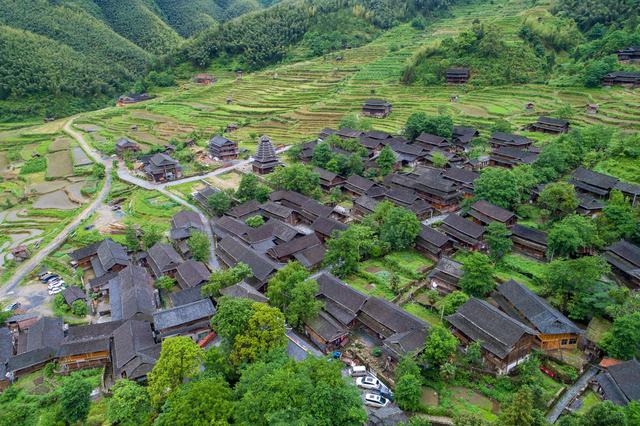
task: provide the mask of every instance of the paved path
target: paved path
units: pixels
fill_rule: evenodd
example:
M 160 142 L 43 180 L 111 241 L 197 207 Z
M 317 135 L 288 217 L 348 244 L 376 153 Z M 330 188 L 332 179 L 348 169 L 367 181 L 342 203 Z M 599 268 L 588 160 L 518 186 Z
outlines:
M 598 368 L 594 366 L 590 366 L 570 388 L 565 391 L 565 392 L 549 412 L 546 417 L 547 422 L 551 424 L 555 423 L 567 406 L 577 397 L 581 394 L 588 385 L 589 381 L 599 372 Z
M 435 223 L 444 221 L 444 219 L 449 215 L 448 213 L 442 215 L 434 216 L 428 219 L 422 221 L 422 224 L 429 226 Z

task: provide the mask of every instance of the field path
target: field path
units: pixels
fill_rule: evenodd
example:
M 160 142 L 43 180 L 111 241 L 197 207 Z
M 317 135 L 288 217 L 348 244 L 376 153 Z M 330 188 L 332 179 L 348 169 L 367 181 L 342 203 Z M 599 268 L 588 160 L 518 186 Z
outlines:
M 590 366 L 574 384 L 568 389 L 564 393 L 547 415 L 546 419 L 549 424 L 554 424 L 563 412 L 566 407 L 577 397 L 581 394 L 588 385 L 589 381 L 599 372 L 598 368 L 594 366 Z
M 0 299 L 10 295 L 18 284 L 25 278 L 49 255 L 60 247 L 64 242 L 70 233 L 74 231 L 83 221 L 94 213 L 99 206 L 103 203 L 110 191 L 112 182 L 111 169 L 111 162 L 102 160 L 99 155 L 88 146 L 80 134 L 71 129 L 72 118 L 65 124 L 64 131 L 76 139 L 91 158 L 105 165 L 106 178 L 103 186 L 97 197 L 50 242 L 33 256 L 18 267 L 11 278 L 10 278 L 0 290 Z

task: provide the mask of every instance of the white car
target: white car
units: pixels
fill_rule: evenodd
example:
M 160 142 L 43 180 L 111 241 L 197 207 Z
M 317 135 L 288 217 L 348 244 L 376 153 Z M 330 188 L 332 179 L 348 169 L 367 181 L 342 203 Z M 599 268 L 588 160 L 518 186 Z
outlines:
M 365 376 L 363 377 L 358 377 L 356 380 L 356 385 L 359 387 L 366 389 L 379 390 L 381 387 L 381 383 L 377 378 L 370 376 Z
M 386 407 L 389 403 L 388 399 L 383 397 L 380 395 L 369 393 L 368 393 L 364 395 L 364 401 L 366 405 L 378 408 Z
M 50 284 L 48 287 L 49 290 L 56 288 L 63 287 L 65 284 L 64 280 L 53 284 Z
M 61 288 L 55 288 L 57 289 L 49 290 L 48 292 L 51 296 L 55 295 L 63 291 L 63 289 Z

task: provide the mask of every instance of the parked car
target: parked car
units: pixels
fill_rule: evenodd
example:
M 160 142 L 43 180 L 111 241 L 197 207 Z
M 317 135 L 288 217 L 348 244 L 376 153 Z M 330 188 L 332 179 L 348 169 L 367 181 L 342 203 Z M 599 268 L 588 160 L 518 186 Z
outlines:
M 56 288 L 48 291 L 48 294 L 52 296 L 53 295 L 55 295 L 63 291 L 63 289 L 61 286 L 60 288 Z
M 358 377 L 368 375 L 367 370 L 365 366 L 354 366 L 349 368 L 349 375 L 354 377 Z
M 38 276 L 41 280 L 42 279 L 46 276 L 52 273 L 49 272 L 51 271 L 45 270 L 41 271 L 38 275 Z
M 55 274 L 50 274 L 42 280 L 44 283 L 48 283 L 53 280 L 55 279 L 59 279 L 60 278 L 59 275 Z
M 356 380 L 356 385 L 359 387 L 366 389 L 379 390 L 381 387 L 381 383 L 377 378 L 367 375 L 368 376 L 358 377 Z
M 371 393 L 368 393 L 364 395 L 364 401 L 366 405 L 378 408 L 386 407 L 389 403 L 389 400 L 380 395 Z
M 65 282 L 63 281 L 59 281 L 52 284 L 49 284 L 48 287 L 50 289 L 63 286 L 65 285 Z

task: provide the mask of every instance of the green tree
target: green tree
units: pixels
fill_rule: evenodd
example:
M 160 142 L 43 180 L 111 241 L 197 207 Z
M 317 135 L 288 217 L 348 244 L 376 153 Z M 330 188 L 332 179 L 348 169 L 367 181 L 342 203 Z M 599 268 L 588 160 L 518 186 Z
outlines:
M 232 424 L 232 417 L 234 409 L 233 392 L 223 378 L 219 377 L 208 377 L 187 383 L 181 386 L 174 392 L 169 395 L 155 423 L 160 426 L 189 425 L 201 426 L 216 425 L 225 425 Z
M 83 317 L 87 315 L 88 309 L 86 302 L 82 300 L 77 300 L 73 302 L 71 307 L 71 311 L 75 316 L 79 317 Z
M 323 142 L 315 146 L 313 152 L 312 161 L 313 165 L 323 168 L 327 168 L 327 164 L 332 160 L 334 156 L 329 143 Z
M 160 277 L 155 281 L 155 287 L 158 289 L 167 290 L 165 291 L 170 291 L 176 284 L 177 283 L 175 279 L 169 276 L 164 276 L 164 275 Z
M 299 329 L 305 321 L 315 317 L 321 309 L 322 305 L 315 297 L 319 290 L 319 286 L 315 280 L 309 279 L 309 273 L 299 262 L 289 262 L 285 267 L 281 269 L 269 280 L 267 294 L 272 305 L 280 309 L 284 314 L 288 324 Z
M 400 361 L 394 372 L 396 382 L 400 380 L 401 377 L 408 375 L 414 376 L 420 378 L 421 376 L 421 371 L 416 362 L 411 355 L 405 355 Z
M 453 127 L 453 122 L 450 116 L 443 115 L 435 116 L 430 116 L 422 112 L 418 112 L 410 115 L 405 125 L 405 136 L 412 141 L 422 133 L 427 133 L 437 135 L 448 139 L 452 137 Z
M 344 129 L 350 129 L 355 130 L 366 131 L 371 130 L 372 126 L 371 121 L 367 119 L 362 117 L 355 113 L 349 113 L 342 118 L 339 124 L 339 128 Z
M 598 217 L 597 222 L 599 231 L 604 235 L 604 239 L 608 242 L 613 242 L 623 238 L 630 238 L 639 228 L 637 213 L 631 205 L 629 201 L 620 191 L 614 190 L 610 196 L 609 203 L 604 207 L 602 215 Z
M 582 419 L 582 426 L 625 426 L 628 424 L 625 416 L 624 408 L 616 405 L 609 401 L 601 401 L 589 409 L 584 415 Z
M 380 152 L 376 162 L 380 171 L 380 176 L 385 176 L 392 172 L 394 166 L 396 162 L 396 158 L 395 154 L 391 148 L 387 144 Z
M 359 426 L 365 423 L 367 419 L 359 392 L 342 378 L 340 364 L 321 358 L 310 357 L 300 362 L 288 359 L 284 353 L 267 362 L 257 362 L 244 369 L 240 380 L 236 387 L 236 393 L 239 399 L 236 407 L 235 418 L 239 424 L 263 425 L 272 424 L 346 426 Z
M 426 340 L 424 350 L 422 354 L 422 359 L 431 366 L 439 367 L 446 363 L 456 352 L 459 343 L 456 337 L 446 328 L 440 325 L 432 327 Z
M 138 237 L 137 231 L 132 222 L 127 222 L 125 232 L 125 244 L 127 248 L 131 251 L 138 251 L 140 248 L 140 241 Z
M 495 262 L 501 259 L 509 252 L 510 252 L 513 245 L 511 238 L 511 233 L 508 229 L 505 224 L 493 221 L 486 228 L 487 230 L 485 240 L 489 248 L 491 258 Z
M 226 296 L 219 299 L 216 314 L 211 321 L 212 327 L 217 334 L 221 337 L 227 346 L 232 347 L 237 336 L 245 330 L 248 323 L 254 312 L 253 307 L 254 301 L 246 298 L 235 298 Z
M 559 219 L 574 211 L 578 207 L 579 203 L 574 186 L 565 182 L 558 182 L 554 183 L 551 183 L 545 186 L 538 199 L 540 206 L 549 211 L 551 215 L 554 219 Z
M 245 221 L 246 224 L 253 228 L 257 228 L 261 226 L 265 223 L 263 217 L 259 215 L 248 217 Z
M 243 174 L 238 189 L 235 194 L 235 196 L 239 201 L 244 202 L 251 200 L 256 200 L 260 202 L 264 202 L 268 200 L 269 189 L 265 186 L 260 184 L 257 176 L 253 174 Z
M 324 261 L 327 266 L 331 267 L 331 271 L 336 275 L 343 278 L 357 271 L 359 263 L 363 258 L 369 254 L 376 240 L 374 233 L 369 227 L 361 225 L 351 225 L 347 230 L 340 232 L 336 232 L 330 239 L 326 241 L 327 250 Z
M 421 224 L 414 213 L 402 207 L 394 207 L 389 212 L 380 226 L 379 232 L 381 241 L 388 243 L 393 250 L 401 250 L 412 246 L 415 242 L 417 236 L 420 232 L 421 228 Z
M 118 380 L 112 389 L 112 397 L 108 399 L 107 418 L 111 423 L 126 426 L 149 425 L 151 416 L 152 409 L 146 388 L 132 381 L 124 379 L 125 380 Z
M 162 240 L 163 236 L 162 230 L 154 225 L 149 224 L 143 227 L 143 234 L 142 241 L 144 246 L 147 251 L 156 244 Z
M 560 299 L 560 309 L 566 312 L 570 299 L 580 297 L 592 287 L 608 269 L 606 262 L 600 256 L 588 256 L 577 259 L 562 260 L 558 259 L 553 261 L 548 265 L 544 278 L 545 283 L 549 292 Z
M 456 310 L 466 302 L 470 298 L 467 294 L 461 291 L 456 290 L 447 295 L 436 303 L 436 307 L 443 312 L 443 315 L 451 315 L 456 312 Z
M 221 216 L 227 212 L 231 207 L 232 203 L 232 199 L 230 195 L 225 191 L 218 191 L 209 197 L 207 202 L 209 206 L 215 215 Z
M 500 416 L 500 424 L 506 426 L 535 426 L 545 424 L 544 420 L 538 410 L 534 409 L 534 400 L 532 390 L 527 386 L 522 386 L 514 396 L 511 402 L 502 412 Z
M 466 257 L 462 265 L 463 274 L 459 281 L 460 287 L 464 292 L 472 296 L 479 297 L 483 297 L 490 293 L 495 288 L 495 281 L 493 277 L 494 269 L 489 257 L 479 252 L 473 252 Z
M 204 367 L 204 375 L 208 377 L 216 376 L 222 376 L 228 383 L 236 382 L 238 378 L 235 367 L 230 362 L 226 346 L 213 346 L 206 350 L 203 363 Z
M 395 401 L 401 409 L 411 411 L 417 411 L 420 406 L 422 394 L 422 383 L 418 376 L 411 375 L 402 376 L 397 382 L 394 397 Z
M 193 231 L 187 242 L 191 255 L 194 260 L 206 263 L 209 259 L 210 251 L 210 241 L 208 237 L 205 233 L 197 231 Z
M 221 289 L 229 287 L 238 283 L 247 278 L 252 276 L 253 272 L 249 266 L 242 262 L 240 262 L 233 267 L 226 269 L 220 269 L 213 272 L 210 277 L 207 283 L 202 286 L 201 290 L 201 294 L 206 297 L 219 297 Z
M 183 336 L 178 336 L 165 339 L 163 342 L 160 356 L 153 369 L 148 375 L 148 391 L 153 405 L 157 408 L 161 407 L 171 392 L 183 383 L 186 379 L 190 379 L 196 376 L 199 372 L 200 364 L 204 357 L 204 352 L 191 338 Z
M 606 351 L 609 356 L 620 359 L 628 360 L 638 355 L 640 344 L 640 312 L 636 312 L 615 318 L 612 328 L 606 333 L 600 345 Z
M 462 413 L 454 416 L 454 426 L 489 426 L 489 423 L 485 420 L 478 414 L 474 413 Z
M 320 191 L 319 187 L 320 183 L 319 175 L 310 166 L 302 164 L 293 164 L 286 167 L 279 167 L 272 173 L 268 177 L 272 185 L 278 189 L 294 191 L 298 192 L 302 194 L 316 198 L 320 197 Z
M 261 303 L 254 303 L 252 306 L 253 314 L 249 319 L 243 332 L 236 336 L 232 352 L 230 356 L 232 361 L 237 365 L 246 362 L 251 362 L 256 360 L 273 349 L 285 347 L 287 342 L 285 331 L 285 319 L 283 314 L 277 308 L 273 308 Z
M 90 404 L 90 396 L 92 389 L 91 384 L 78 373 L 74 373 L 65 380 L 60 388 L 60 394 L 61 414 L 65 421 L 71 424 L 85 421 L 89 412 Z
M 503 168 L 490 167 L 483 170 L 479 178 L 474 181 L 474 188 L 475 194 L 479 199 L 483 199 L 495 205 L 507 209 L 515 208 L 522 200 L 523 195 L 520 187 L 520 183 L 516 178 L 511 170 Z
M 434 167 L 439 168 L 445 168 L 449 162 L 448 158 L 441 152 L 437 151 L 433 152 L 432 156 L 431 161 Z
M 596 226 L 592 219 L 577 214 L 573 214 L 567 216 L 552 227 L 548 234 L 548 242 L 547 255 L 552 259 L 557 256 L 569 257 L 573 257 L 577 255 L 583 250 L 601 245 Z

